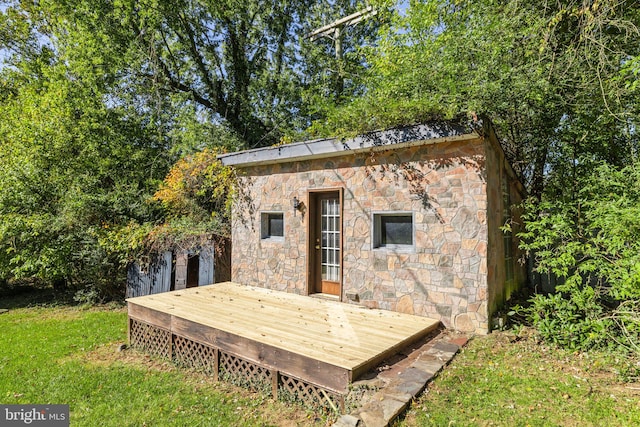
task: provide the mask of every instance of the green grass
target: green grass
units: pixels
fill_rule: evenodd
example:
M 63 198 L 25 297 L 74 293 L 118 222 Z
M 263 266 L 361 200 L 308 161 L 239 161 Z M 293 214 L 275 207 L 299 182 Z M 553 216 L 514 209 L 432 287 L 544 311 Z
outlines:
M 575 353 L 539 344 L 532 336 L 518 337 L 514 334 L 503 332 L 473 339 L 414 404 L 404 419 L 398 422 L 399 426 L 640 426 L 640 385 L 622 381 L 621 373 L 637 373 L 638 367 L 635 361 L 606 354 L 588 353 Z
M 298 406 L 273 400 L 264 395 L 245 390 L 224 382 L 215 382 L 206 375 L 177 367 L 169 362 L 132 350 L 116 352 L 117 345 L 126 342 L 127 309 L 117 306 L 93 308 L 74 307 L 69 305 L 28 307 L 24 304 L 8 302 L 5 298 L 0 305 L 14 308 L 0 316 L 0 404 L 70 404 L 72 426 L 317 426 L 331 424 L 331 419 Z M 397 426 L 625 426 L 640 425 L 640 384 L 622 381 L 623 377 L 636 381 L 640 367 L 635 361 L 604 354 L 570 352 L 538 344 L 532 336 L 501 332 L 473 339 L 417 400 Z
M 0 349 L 0 402 L 4 404 L 70 404 L 72 426 L 246 426 L 326 424 L 327 420 L 297 406 L 291 406 L 222 382 L 215 382 L 207 376 L 188 370 L 178 369 L 171 363 L 150 357 L 134 350 L 116 351 L 118 344 L 126 342 L 127 314 L 124 308 L 82 308 L 65 306 L 17 308 L 0 315 L 0 332 L 2 339 Z

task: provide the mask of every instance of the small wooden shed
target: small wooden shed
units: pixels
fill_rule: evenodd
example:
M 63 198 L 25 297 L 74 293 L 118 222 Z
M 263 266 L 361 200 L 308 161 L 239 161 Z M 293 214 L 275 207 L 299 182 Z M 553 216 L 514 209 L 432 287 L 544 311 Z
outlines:
M 127 281 L 126 298 L 128 298 L 208 285 L 219 282 L 229 281 L 230 275 L 229 263 L 230 250 L 221 248 L 216 249 L 213 245 L 189 250 L 168 250 L 150 257 L 146 262 L 140 261 L 133 262 L 129 267 L 127 273 Z

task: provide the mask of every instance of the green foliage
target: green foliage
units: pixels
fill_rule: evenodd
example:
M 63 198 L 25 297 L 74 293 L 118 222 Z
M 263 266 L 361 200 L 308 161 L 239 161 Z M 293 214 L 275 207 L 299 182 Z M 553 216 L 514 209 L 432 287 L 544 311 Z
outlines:
M 47 67 L 35 67 L 35 75 L 19 68 L 3 74 L 0 79 L 13 85 L 15 92 L 0 104 L 0 141 L 0 277 L 7 279 L 37 278 L 45 282 L 81 289 L 93 285 L 103 297 L 122 296 L 125 273 L 120 268 L 119 254 L 107 252 L 99 243 L 103 230 L 133 221 L 140 222 L 153 219 L 160 211 L 146 202 L 158 181 L 164 176 L 170 158 L 164 154 L 157 134 L 144 117 L 124 108 L 108 108 L 101 100 L 99 86 L 69 78 L 69 69 L 63 64 L 52 63 Z
M 230 211 L 235 189 L 235 170 L 224 166 L 216 159 L 216 151 L 205 149 L 194 154 L 186 156 L 175 163 L 153 196 L 152 201 L 160 204 L 164 208 L 163 223 L 139 223 L 133 221 L 127 224 L 110 227 L 106 226 L 97 234 L 99 246 L 109 253 L 118 256 L 122 268 L 126 267 L 129 263 L 168 250 L 182 249 L 186 250 L 219 243 L 221 237 L 230 237 Z
M 154 195 L 154 199 L 162 203 L 170 218 L 185 216 L 195 220 L 206 221 L 216 217 L 221 223 L 229 224 L 230 220 L 230 210 L 236 181 L 235 172 L 232 168 L 223 166 L 217 159 L 217 152 L 209 149 L 205 149 L 197 153 L 184 157 L 174 164 L 159 189 Z M 227 229 L 224 234 L 229 234 Z
M 488 116 L 495 125 L 509 159 L 532 195 L 538 198 L 553 192 L 561 197 L 572 189 L 581 178 L 572 174 L 576 159 L 584 157 L 622 166 L 637 158 L 638 147 L 637 128 L 640 120 L 635 79 L 640 42 L 638 8 L 631 2 L 608 3 L 571 1 L 544 5 L 515 1 L 459 1 L 428 0 L 411 2 L 404 14 L 388 14 L 380 28 L 378 47 L 367 50 L 370 67 L 365 77 L 363 95 L 345 106 L 331 108 L 326 117 L 316 120 L 310 130 L 321 135 L 348 134 L 437 118 L 453 118 L 475 112 Z
M 453 118 L 452 112 L 445 111 L 443 105 L 433 100 L 423 99 L 398 100 L 390 98 L 385 102 L 377 105 L 374 115 L 371 111 L 371 100 L 367 98 L 359 98 L 344 106 L 336 105 L 327 106 L 325 110 L 327 118 L 323 120 L 316 120 L 309 128 L 310 133 L 318 135 L 326 135 L 353 136 L 367 132 L 373 129 L 384 129 L 397 126 L 441 119 L 449 119 Z
M 36 2 L 8 1 L 0 9 L 0 154 L 0 282 L 25 278 L 75 287 L 82 299 L 122 294 L 126 264 L 151 250 L 195 243 L 214 233 L 227 236 L 233 173 L 217 164 L 214 153 L 283 142 L 308 126 L 308 115 L 322 116 L 325 104 L 330 105 L 360 89 L 357 73 L 365 68 L 358 46 L 377 37 L 374 21 L 344 30 L 345 57 L 336 62 L 329 39 L 313 43 L 302 37 L 313 29 L 364 7 L 361 3 L 349 0 L 330 1 L 314 4 L 299 0 L 281 3 L 252 0 L 247 2 L 167 1 L 133 2 L 129 1 L 47 0 Z M 344 84 L 336 88 L 337 75 Z
M 531 320 L 545 339 L 579 349 L 608 346 L 621 346 L 632 351 L 640 351 L 640 229 L 640 169 L 636 165 L 618 169 L 605 164 L 592 166 L 592 176 L 584 180 L 575 198 L 564 201 L 545 201 L 539 204 L 529 201 L 525 206 L 525 230 L 518 234 L 522 241 L 521 247 L 535 258 L 537 271 L 552 274 L 562 279 L 563 283 L 557 287 L 557 293 L 547 296 L 539 295 L 533 298 L 530 312 Z
M 145 237 L 145 246 L 146 250 L 145 254 L 152 253 L 157 253 L 171 249 L 180 249 L 187 250 L 200 247 L 213 245 L 216 246 L 224 241 L 220 237 L 227 237 L 224 233 L 228 228 L 230 224 L 219 221 L 217 218 L 212 218 L 208 221 L 199 220 L 186 216 L 169 219 L 166 223 L 155 226 Z
M 528 310 L 529 317 L 541 336 L 547 341 L 571 349 L 578 349 L 582 350 L 605 346 L 609 344 L 608 332 L 611 328 L 611 322 L 602 318 L 602 307 L 597 300 L 592 287 L 581 288 L 565 288 L 571 297 L 567 298 L 562 294 L 558 293 L 546 296 L 539 294 L 532 298 L 531 302 L 532 306 Z
M 184 157 L 175 163 L 153 196 L 153 200 L 160 203 L 164 210 L 165 222 L 151 226 L 139 226 L 135 224 L 114 231 L 107 240 L 121 242 L 121 249 L 129 252 L 128 260 L 132 261 L 139 257 L 168 250 L 183 249 L 187 250 L 208 245 L 217 245 L 230 237 L 231 205 L 235 193 L 236 177 L 234 169 L 222 165 L 217 159 L 217 151 L 206 149 Z
M 127 224 L 111 226 L 105 225 L 94 234 L 97 241 L 97 245 L 107 253 L 117 258 L 118 262 L 118 269 L 123 270 L 131 263 L 147 252 L 146 238 L 154 227 L 153 223 L 149 222 L 140 223 L 132 221 Z
M 185 117 L 175 113 L 180 110 L 191 115 L 187 121 L 209 131 L 224 127 L 244 147 L 267 146 L 278 142 L 282 136 L 303 129 L 308 123 L 304 116 L 296 113 L 314 106 L 302 100 L 304 88 L 324 88 L 314 91 L 332 99 L 335 87 L 325 94 L 326 82 L 316 76 L 336 74 L 329 53 L 331 43 L 299 45 L 303 36 L 323 20 L 339 18 L 341 13 L 350 13 L 364 7 L 351 0 L 330 1 L 314 4 L 301 0 L 274 2 L 259 0 L 244 1 L 178 1 L 154 0 L 149 2 L 76 0 L 69 1 L 47 0 L 32 5 L 16 4 L 12 9 L 37 23 L 44 36 L 55 41 L 57 50 L 77 74 L 83 76 L 97 69 L 105 71 L 99 82 L 109 87 L 109 95 L 114 103 L 133 104 L 152 113 L 156 123 L 170 133 L 179 128 Z M 353 47 L 346 51 L 344 75 L 356 74 L 350 69 L 358 63 L 358 58 L 351 58 L 356 43 L 344 43 Z M 365 27 L 357 32 L 356 41 L 375 37 L 375 31 L 366 31 Z M 195 146 L 204 144 L 202 139 Z

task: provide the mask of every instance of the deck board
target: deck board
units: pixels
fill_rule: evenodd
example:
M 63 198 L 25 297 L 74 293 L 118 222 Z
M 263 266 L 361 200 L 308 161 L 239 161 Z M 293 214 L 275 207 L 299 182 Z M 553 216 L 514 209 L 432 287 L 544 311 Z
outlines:
M 136 313 L 146 313 L 141 317 L 155 317 L 166 323 L 166 314 L 179 320 L 183 328 L 189 325 L 199 325 L 273 348 L 348 370 L 356 376 L 375 362 L 406 345 L 426 335 L 438 326 L 439 322 L 433 319 L 382 310 L 372 310 L 349 304 L 225 282 L 213 285 L 127 299 L 130 307 L 130 316 L 137 317 Z

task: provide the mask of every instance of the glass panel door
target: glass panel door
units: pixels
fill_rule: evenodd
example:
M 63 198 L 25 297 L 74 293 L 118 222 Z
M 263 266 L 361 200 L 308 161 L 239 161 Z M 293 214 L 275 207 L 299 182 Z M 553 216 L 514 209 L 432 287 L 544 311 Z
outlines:
M 321 199 L 321 276 L 323 281 L 339 282 L 340 266 L 340 207 L 338 198 Z

